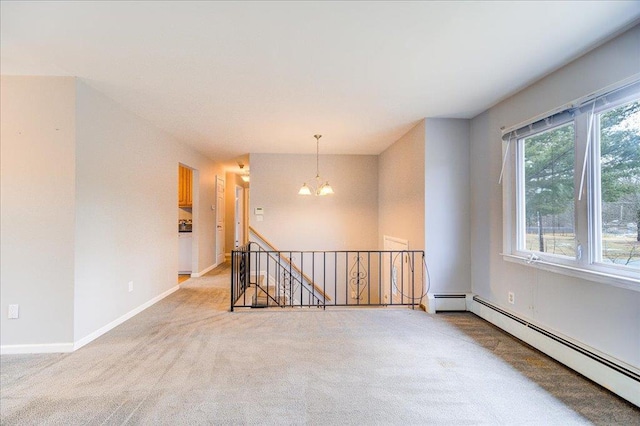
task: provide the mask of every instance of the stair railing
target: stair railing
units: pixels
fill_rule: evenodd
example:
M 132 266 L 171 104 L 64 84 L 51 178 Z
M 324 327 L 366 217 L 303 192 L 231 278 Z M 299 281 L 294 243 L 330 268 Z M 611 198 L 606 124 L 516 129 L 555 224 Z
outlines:
M 282 261 L 284 266 L 288 267 L 289 273 L 291 276 L 296 278 L 303 286 L 307 287 L 307 289 L 312 295 L 316 295 L 324 299 L 330 300 L 330 297 L 322 290 L 321 286 L 317 285 L 312 278 L 305 274 L 295 261 L 293 254 L 298 252 L 291 252 L 281 251 L 275 247 L 273 243 L 271 242 L 254 228 L 249 225 L 249 231 L 251 240 L 256 243 L 261 250 L 268 253 L 278 254 L 278 262 Z M 287 258 L 286 253 L 290 253 Z M 303 262 L 304 258 L 299 261 Z
M 256 288 L 266 294 L 267 298 L 279 306 L 285 306 L 306 305 L 310 304 L 317 305 L 322 305 L 325 301 L 321 294 L 316 294 L 316 285 L 300 271 L 292 260 L 292 256 L 287 257 L 281 252 L 267 251 L 260 244 L 256 244 L 257 248 L 257 252 L 255 264 L 258 275 L 264 277 L 265 285 L 261 284 L 261 279 L 257 280 Z M 268 299 L 266 305 L 270 304 Z
M 422 303 L 429 286 L 429 279 L 425 264 L 423 251 L 283 251 L 271 250 L 253 242 L 232 252 L 232 309 L 242 307 L 312 307 L 343 306 L 409 306 L 414 308 Z
M 291 260 L 292 256 L 287 257 L 281 252 L 266 251 L 259 243 L 251 242 L 246 245 L 238 248 L 232 252 L 232 263 L 231 310 L 236 307 L 306 306 L 312 305 L 321 307 L 326 301 L 321 295 L 315 292 L 316 288 L 308 282 L 304 275 Z

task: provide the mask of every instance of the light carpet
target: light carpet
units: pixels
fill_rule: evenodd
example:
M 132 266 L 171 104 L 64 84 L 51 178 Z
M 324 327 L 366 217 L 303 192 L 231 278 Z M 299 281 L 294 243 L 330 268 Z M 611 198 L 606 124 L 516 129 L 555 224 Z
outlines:
M 13 355 L 1 356 L 1 421 L 2 425 L 27 424 L 321 424 L 536 425 L 605 424 L 640 425 L 640 410 L 470 313 L 428 315 L 424 311 L 405 309 L 283 309 L 229 312 L 229 267 L 222 267 L 201 278 L 193 278 L 183 283 L 181 289 L 88 345 L 71 354 Z

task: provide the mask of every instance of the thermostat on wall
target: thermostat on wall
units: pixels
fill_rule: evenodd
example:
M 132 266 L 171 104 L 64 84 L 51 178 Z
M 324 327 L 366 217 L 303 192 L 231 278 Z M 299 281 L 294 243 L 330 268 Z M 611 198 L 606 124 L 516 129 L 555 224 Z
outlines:
M 264 211 L 262 207 L 256 207 L 254 211 L 255 213 L 255 215 L 263 215 L 264 213 Z

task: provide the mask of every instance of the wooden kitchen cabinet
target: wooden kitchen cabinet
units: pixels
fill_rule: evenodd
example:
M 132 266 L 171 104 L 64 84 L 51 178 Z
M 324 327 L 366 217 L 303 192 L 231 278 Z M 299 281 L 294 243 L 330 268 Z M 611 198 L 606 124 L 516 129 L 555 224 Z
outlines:
M 179 207 L 192 208 L 192 193 L 193 175 L 192 170 L 179 164 L 179 180 L 178 191 Z

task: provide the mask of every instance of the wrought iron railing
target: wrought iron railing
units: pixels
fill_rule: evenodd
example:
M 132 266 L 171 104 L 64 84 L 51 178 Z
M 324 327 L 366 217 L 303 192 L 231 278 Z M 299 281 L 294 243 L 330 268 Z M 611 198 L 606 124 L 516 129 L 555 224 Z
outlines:
M 428 290 L 429 279 L 422 251 L 285 251 L 267 250 L 253 242 L 232 251 L 231 309 L 253 307 L 313 307 L 344 306 L 386 306 L 401 305 L 413 307 L 421 305 Z

